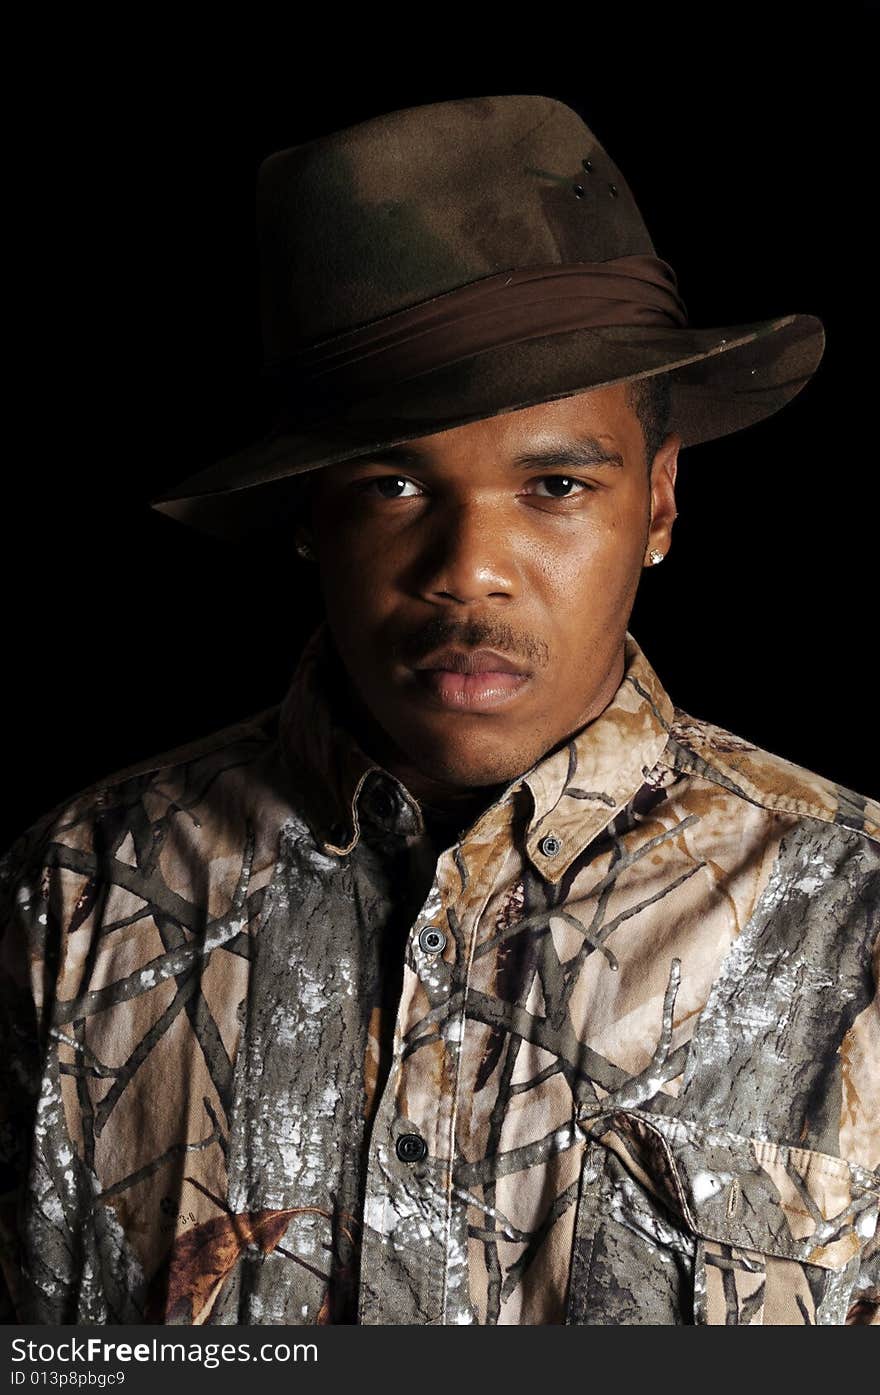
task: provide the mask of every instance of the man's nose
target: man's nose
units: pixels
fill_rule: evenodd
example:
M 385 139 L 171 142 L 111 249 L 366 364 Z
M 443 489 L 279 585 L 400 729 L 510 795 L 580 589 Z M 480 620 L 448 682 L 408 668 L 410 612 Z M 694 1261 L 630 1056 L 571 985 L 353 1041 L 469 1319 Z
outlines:
M 433 515 L 420 564 L 420 592 L 430 601 L 451 600 L 464 604 L 493 599 L 514 599 L 518 591 L 518 570 L 515 560 L 516 547 L 514 535 L 492 508 L 475 501 L 449 504 Z

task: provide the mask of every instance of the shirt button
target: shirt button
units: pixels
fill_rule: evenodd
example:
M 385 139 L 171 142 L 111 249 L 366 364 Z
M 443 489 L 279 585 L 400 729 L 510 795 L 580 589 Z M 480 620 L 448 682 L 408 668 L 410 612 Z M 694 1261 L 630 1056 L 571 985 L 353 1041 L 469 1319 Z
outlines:
M 562 846 L 561 840 L 554 834 L 549 834 L 542 839 L 539 845 L 539 849 L 544 856 L 552 858 L 558 854 Z
M 391 817 L 395 811 L 396 807 L 393 797 L 387 790 L 380 788 L 375 791 L 373 798 L 373 809 L 380 819 L 387 819 Z
M 402 1162 L 417 1162 L 424 1158 L 428 1151 L 426 1141 L 417 1134 L 402 1134 L 396 1141 L 396 1155 Z
M 445 933 L 438 927 L 428 926 L 422 929 L 418 936 L 418 942 L 422 950 L 428 954 L 436 954 L 441 952 L 445 947 L 447 940 Z

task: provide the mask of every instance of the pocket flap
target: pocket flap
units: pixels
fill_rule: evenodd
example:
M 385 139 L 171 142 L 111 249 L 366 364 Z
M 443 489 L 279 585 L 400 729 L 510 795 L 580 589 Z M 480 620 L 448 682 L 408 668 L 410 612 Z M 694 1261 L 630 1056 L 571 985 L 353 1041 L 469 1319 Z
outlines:
M 876 1173 L 832 1155 L 725 1132 L 707 1130 L 686 1120 L 631 1109 L 585 1113 L 578 1121 L 581 1130 L 616 1154 L 630 1173 L 700 1238 L 835 1270 L 843 1269 L 874 1235 L 880 1206 L 880 1178 Z

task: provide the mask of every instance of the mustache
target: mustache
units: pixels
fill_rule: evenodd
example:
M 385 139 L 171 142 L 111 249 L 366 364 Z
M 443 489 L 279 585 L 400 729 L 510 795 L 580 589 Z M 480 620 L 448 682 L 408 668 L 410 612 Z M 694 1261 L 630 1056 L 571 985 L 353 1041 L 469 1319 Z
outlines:
M 519 660 L 534 669 L 548 665 L 550 656 L 548 644 L 539 637 L 523 633 L 502 621 L 494 619 L 472 617 L 458 621 L 439 615 L 429 621 L 413 634 L 399 640 L 395 646 L 395 657 L 401 662 L 407 664 L 417 663 L 441 649 L 451 647 L 466 649 L 490 648 L 515 661 Z

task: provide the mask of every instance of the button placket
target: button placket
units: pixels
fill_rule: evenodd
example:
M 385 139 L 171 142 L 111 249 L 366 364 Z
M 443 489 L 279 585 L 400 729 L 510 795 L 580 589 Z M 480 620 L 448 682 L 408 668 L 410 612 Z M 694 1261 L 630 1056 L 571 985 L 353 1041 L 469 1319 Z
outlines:
M 418 942 L 420 947 L 426 955 L 441 954 L 447 943 L 447 937 L 444 931 L 438 926 L 431 925 L 423 927 L 418 936 Z
M 461 888 L 453 898 L 451 912 L 457 915 L 460 928 L 457 935 L 461 948 L 462 959 L 453 987 L 462 994 L 461 1003 L 443 1026 L 443 1033 L 454 1067 L 454 1081 L 444 1127 L 444 1140 L 450 1156 L 448 1204 L 450 1236 L 459 1235 L 459 1241 L 445 1257 L 445 1278 L 442 1323 L 455 1325 L 474 1322 L 470 1291 L 467 1233 L 468 1227 L 468 1203 L 453 1188 L 453 1167 L 457 1152 L 469 1155 L 469 1140 L 463 1139 L 457 1151 L 462 1084 L 461 1060 L 467 1023 L 467 1003 L 474 952 L 479 941 L 480 927 L 508 854 L 508 828 L 499 823 L 495 831 L 497 839 L 492 854 L 481 866 L 479 876 L 475 878 L 467 863 L 467 847 L 460 847 L 456 870 L 461 879 Z
M 364 1217 L 362 1271 L 378 1276 L 404 1263 L 400 1253 L 406 1253 L 407 1280 L 412 1292 L 412 1313 L 388 1313 L 381 1306 L 381 1282 L 377 1276 L 375 1289 L 363 1284 L 359 1300 L 359 1323 L 433 1320 L 442 1303 L 446 1226 L 442 1213 L 448 1164 L 436 1157 L 439 1117 L 427 1117 L 426 1108 L 433 1095 L 420 1084 L 423 1071 L 433 1077 L 433 1067 L 424 1053 L 446 1048 L 440 1042 L 405 1054 L 406 1035 L 423 1018 L 426 998 L 431 1006 L 444 1001 L 449 992 L 450 967 L 439 953 L 426 953 L 418 943 L 421 931 L 444 923 L 441 891 L 436 877 L 411 929 L 393 1041 L 393 1059 L 373 1121 L 369 1142 Z M 412 1117 L 400 1116 L 400 1101 L 410 1097 L 421 1099 L 426 1105 Z M 370 1306 L 370 1292 L 380 1293 L 378 1307 Z
M 444 929 L 445 919 L 439 882 L 435 874 L 435 879 L 413 927 L 410 939 L 413 964 L 432 1007 L 438 1006 L 448 999 L 451 990 L 452 966 L 455 954 L 455 945 Z M 425 946 L 425 937 L 438 934 L 444 939 L 442 945 L 436 950 Z
M 372 797 L 372 807 L 375 814 L 384 822 L 390 821 L 395 813 L 396 805 L 390 793 L 380 786 L 374 793 Z
M 376 1276 L 372 1292 L 380 1292 L 382 1271 L 406 1272 L 407 1309 L 394 1313 L 394 1321 L 471 1321 L 466 1244 L 450 1247 L 449 1236 L 466 1230 L 466 1215 L 451 1189 L 460 1088 L 460 1057 L 465 1027 L 465 1001 L 470 958 L 498 869 L 483 867 L 475 885 L 459 863 L 467 858 L 466 848 L 457 862 L 451 853 L 440 854 L 432 887 L 409 934 L 409 951 L 394 1038 L 394 1058 L 375 1118 L 370 1140 L 364 1223 L 362 1272 Z M 454 990 L 464 990 L 461 1003 L 439 1026 L 438 1039 L 405 1053 L 406 1034 L 424 1018 L 425 1002 L 440 1007 Z M 359 1322 L 366 1324 L 389 1320 L 380 1304 L 373 1309 L 365 1286 L 361 1292 Z M 442 953 L 427 953 L 420 943 L 421 932 L 440 926 L 447 935 Z M 440 1063 L 448 1088 L 438 1093 L 435 1083 Z M 461 930 L 448 923 L 447 908 L 459 917 Z M 399 1149 L 422 1153 L 422 1158 L 402 1158 Z M 406 1116 L 399 1111 L 405 1100 Z
M 433 1204 L 439 1207 L 444 1221 L 441 1258 L 442 1300 L 439 1319 L 442 1323 L 458 1323 L 470 1308 L 467 1269 L 467 1245 L 450 1244 L 450 1239 L 467 1223 L 453 1192 L 453 1173 L 460 1084 L 460 1061 L 465 1025 L 465 1011 L 469 965 L 480 915 L 490 895 L 491 876 L 475 885 L 467 867 L 467 845 L 459 844 L 456 849 L 444 852 L 438 860 L 436 876 L 438 914 L 430 922 L 449 926 L 444 956 L 425 956 L 425 967 L 420 976 L 427 989 L 433 974 L 442 973 L 443 998 L 461 992 L 461 1001 L 439 1025 L 439 1047 L 445 1054 L 442 1074 L 451 1086 L 439 1095 L 433 1121 L 434 1135 L 429 1152 Z M 416 1062 L 423 1052 L 414 1052 L 411 1061 Z M 456 925 L 449 919 L 456 916 Z
M 433 1321 L 441 1306 L 444 1277 L 445 1225 L 441 1205 L 445 1189 L 442 1167 L 436 1164 L 415 1121 L 399 1116 L 397 1104 L 399 1073 L 403 1067 L 398 1055 L 376 1115 L 370 1143 L 364 1212 L 361 1271 L 370 1281 L 361 1283 L 358 1305 L 358 1322 L 363 1325 Z M 408 1140 L 417 1140 L 422 1158 L 401 1157 L 401 1152 L 416 1151 Z M 388 1280 L 395 1302 L 388 1304 Z
M 397 1156 L 402 1162 L 413 1163 L 421 1162 L 427 1156 L 428 1148 L 427 1144 L 420 1134 L 413 1133 L 402 1133 L 397 1136 L 396 1147 Z

